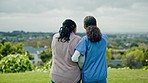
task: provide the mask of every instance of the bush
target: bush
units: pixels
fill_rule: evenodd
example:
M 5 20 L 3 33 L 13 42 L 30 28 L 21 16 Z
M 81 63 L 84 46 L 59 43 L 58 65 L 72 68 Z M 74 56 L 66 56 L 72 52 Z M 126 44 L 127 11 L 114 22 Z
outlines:
M 49 48 L 45 50 L 39 54 L 39 57 L 43 62 L 44 63 L 48 62 L 50 60 L 52 56 L 52 52 L 51 48 Z
M 3 42 L 5 43 L 0 43 L 0 60 L 4 57 L 11 54 L 25 54 L 25 50 L 24 52 L 23 47 L 24 45 L 21 43 L 12 44 L 11 42 Z
M 143 69 L 144 70 L 148 70 L 148 66 L 143 66 L 142 70 Z
M 4 55 L 0 54 L 0 60 L 4 57 L 2 56 Z
M 0 72 L 7 73 L 24 72 L 26 71 L 30 71 L 34 68 L 33 67 L 28 57 L 29 56 L 17 54 L 15 55 L 9 55 L 3 58 L 2 59 L 0 62 Z
M 42 66 L 39 67 L 38 65 L 35 69 L 35 71 L 40 72 L 46 72 L 50 71 L 52 63 L 52 62 L 51 58 L 49 61 Z

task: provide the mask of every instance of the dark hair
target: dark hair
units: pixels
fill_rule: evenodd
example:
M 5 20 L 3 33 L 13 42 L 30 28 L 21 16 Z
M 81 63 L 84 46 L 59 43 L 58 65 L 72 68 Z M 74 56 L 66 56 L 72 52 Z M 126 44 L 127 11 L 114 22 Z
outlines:
M 102 37 L 101 38 L 101 33 L 99 28 L 96 26 L 88 26 L 86 29 L 86 33 L 88 38 L 91 42 L 95 42 L 100 41 Z
M 102 37 L 100 29 L 97 27 L 96 19 L 92 16 L 86 16 L 84 19 L 84 28 L 86 29 L 86 33 L 88 38 L 91 42 L 96 42 L 100 41 Z
M 89 26 L 97 26 L 96 19 L 92 16 L 86 16 L 84 19 L 84 28 L 88 27 Z
M 62 42 L 66 42 L 67 40 L 67 43 L 70 39 L 70 37 L 69 39 L 70 35 L 75 28 L 76 28 L 76 24 L 73 20 L 69 19 L 66 19 L 62 24 L 62 26 L 59 31 L 60 37 L 59 35 L 58 42 L 60 40 Z

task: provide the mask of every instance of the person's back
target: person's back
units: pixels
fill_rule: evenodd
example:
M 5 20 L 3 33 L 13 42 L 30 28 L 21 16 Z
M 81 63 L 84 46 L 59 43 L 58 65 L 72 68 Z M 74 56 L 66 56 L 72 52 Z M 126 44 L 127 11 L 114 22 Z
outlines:
M 78 59 L 81 60 L 79 59 L 80 57 L 82 58 L 85 57 L 84 63 L 82 67 L 82 82 L 85 83 L 106 83 L 107 74 L 107 70 L 106 55 L 107 40 L 108 38 L 106 34 L 102 34 L 100 30 L 97 26 L 96 19 L 92 16 L 87 16 L 86 18 L 85 16 L 84 23 L 84 27 L 86 31 L 86 36 L 83 37 L 79 42 L 75 48 L 76 51 L 75 52 L 72 57 L 72 61 L 77 62 L 79 62 Z M 80 56 L 84 56 L 82 57 Z
M 107 71 L 106 58 L 106 52 L 107 40 L 107 36 L 106 34 L 102 34 L 102 38 L 99 42 L 95 42 L 95 43 L 90 41 L 87 36 L 83 37 L 80 42 L 83 42 L 83 44 L 79 44 L 81 43 L 77 44 L 79 45 L 77 48 L 76 46 L 76 50 L 78 50 L 81 54 L 85 56 L 85 60 L 84 64 L 82 68 L 82 78 L 84 83 L 87 82 L 94 82 L 98 83 L 99 79 L 100 80 L 106 79 L 107 75 Z M 83 45 L 83 46 L 79 46 L 81 45 Z M 83 51 L 86 50 L 88 51 Z M 85 46 L 87 47 L 84 47 Z
M 74 34 L 76 33 L 72 32 L 68 35 L 70 36 L 64 39 L 64 38 L 59 39 L 61 38 L 59 37 L 63 37 L 58 33 L 53 36 L 52 45 L 52 55 L 53 53 L 52 62 L 52 67 L 50 72 L 51 80 L 56 83 L 77 83 L 80 79 L 80 70 L 78 66 L 79 65 L 71 61 L 71 58 L 74 52 L 74 48 L 77 43 L 79 42 L 80 38 L 80 37 L 76 35 Z M 69 41 L 64 41 L 67 40 Z

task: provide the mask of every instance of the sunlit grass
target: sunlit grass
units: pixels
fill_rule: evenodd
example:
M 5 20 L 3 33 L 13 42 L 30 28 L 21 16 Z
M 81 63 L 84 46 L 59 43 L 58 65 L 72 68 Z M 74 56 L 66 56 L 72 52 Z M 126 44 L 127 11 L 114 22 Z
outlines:
M 148 83 L 148 70 L 137 69 L 133 70 L 129 69 L 107 69 L 109 70 L 108 73 L 108 83 Z
M 0 74 L 0 83 L 50 83 L 49 72 L 26 72 L 24 73 L 12 73 L 4 74 Z
M 148 70 L 137 69 L 133 70 L 127 69 L 108 69 L 108 79 L 107 77 L 108 83 L 147 83 L 148 81 Z M 27 72 L 23 73 L 12 73 L 4 74 L 0 74 L 0 83 L 51 83 L 50 81 L 49 72 Z

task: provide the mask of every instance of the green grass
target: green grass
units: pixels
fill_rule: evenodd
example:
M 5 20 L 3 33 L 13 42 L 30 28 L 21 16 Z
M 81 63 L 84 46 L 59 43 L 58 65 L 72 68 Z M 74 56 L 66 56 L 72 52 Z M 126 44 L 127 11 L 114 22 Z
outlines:
M 108 83 L 148 83 L 148 70 L 137 69 L 133 70 L 127 69 L 108 69 L 108 79 L 107 77 Z M 0 83 L 50 83 L 49 72 L 26 72 L 24 73 L 12 73 L 4 74 L 0 74 Z
M 4 74 L 0 74 L 0 83 L 50 83 L 49 72 L 44 73 L 46 72 L 26 72 L 24 73 L 12 73 Z
M 108 82 L 109 83 L 148 83 L 148 70 L 137 69 L 133 70 L 129 69 L 108 69 L 108 80 L 107 78 Z

